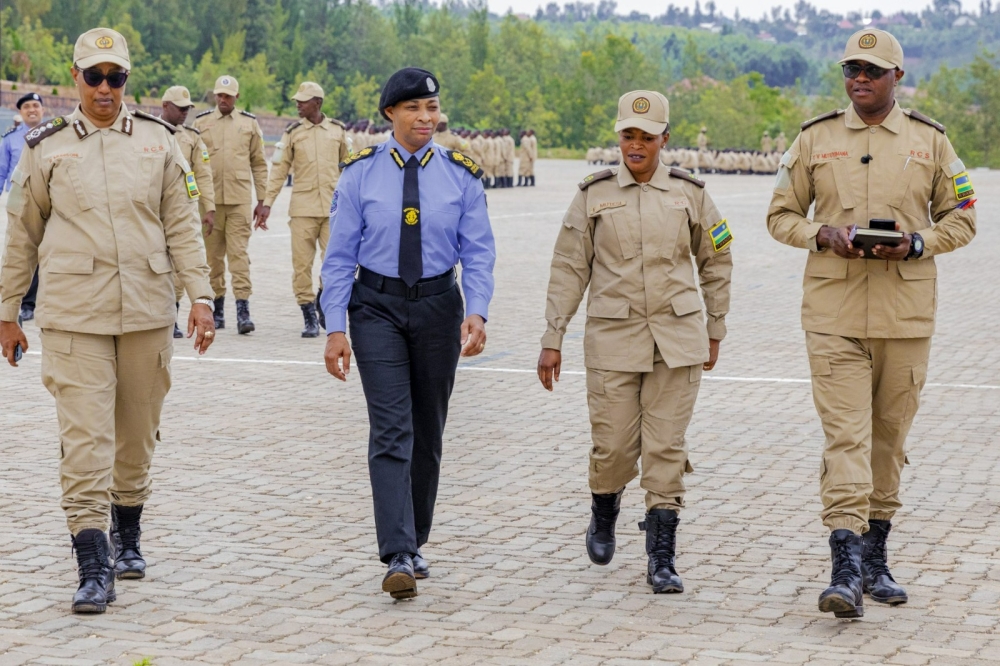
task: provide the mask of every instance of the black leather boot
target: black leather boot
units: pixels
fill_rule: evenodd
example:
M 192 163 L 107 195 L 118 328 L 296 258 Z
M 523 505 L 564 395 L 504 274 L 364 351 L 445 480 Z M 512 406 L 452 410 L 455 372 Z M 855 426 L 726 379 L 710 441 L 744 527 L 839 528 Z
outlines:
M 534 174 L 531 176 L 530 177 L 530 186 L 534 187 L 536 183 Z
M 517 185 L 518 187 L 522 187 L 524 184 L 524 180 L 523 176 L 518 176 L 518 180 Z
M 679 523 L 677 511 L 665 509 L 653 509 L 647 513 L 644 522 L 639 523 L 640 530 L 646 532 L 646 551 L 648 556 L 647 583 L 652 586 L 654 593 L 683 593 L 683 583 L 675 568 L 676 530 Z
M 123 506 L 112 504 L 112 514 L 111 541 L 113 549 L 114 566 L 115 576 L 120 579 L 141 579 L 145 577 L 146 563 L 141 553 L 140 544 L 140 522 L 143 506 Z
M 896 583 L 888 568 L 886 542 L 891 529 L 891 522 L 887 520 L 869 520 L 869 531 L 862 536 L 863 546 L 861 565 L 864 592 L 869 593 L 872 599 L 877 602 L 893 605 L 902 604 L 908 602 L 908 596 L 904 588 Z
M 315 306 L 319 324 L 322 329 L 326 330 L 326 324 L 325 315 L 322 309 L 321 302 L 321 298 L 323 291 L 321 287 L 317 293 L 315 302 Z
M 419 547 L 417 553 L 412 556 L 414 575 L 417 580 L 430 578 L 430 571 L 428 562 L 423 557 Z
M 599 565 L 606 565 L 610 563 L 614 555 L 616 546 L 615 531 L 615 524 L 620 511 L 620 503 L 624 488 L 617 493 L 605 494 L 592 494 L 592 515 L 586 538 L 587 553 L 592 562 Z
M 248 300 L 244 299 L 237 299 L 236 303 L 237 309 L 237 317 L 238 333 L 242 335 L 255 331 L 255 326 L 250 317 Z
M 183 334 L 179 327 L 176 318 L 175 320 L 173 334 L 173 338 L 178 339 L 183 338 Z M 176 309 L 179 317 L 179 303 L 175 303 Z
M 72 538 L 73 548 L 78 562 L 79 586 L 73 598 L 72 609 L 73 613 L 105 613 L 107 604 L 116 600 L 114 584 L 115 577 L 111 563 L 109 546 L 107 536 L 101 529 L 85 529 Z
M 304 319 L 304 327 L 301 333 L 301 338 L 315 338 L 319 336 L 319 323 L 314 302 L 300 305 Z
M 382 587 L 383 591 L 388 592 L 393 599 L 404 599 L 416 597 L 417 593 L 416 580 L 413 567 L 412 555 L 408 553 L 396 553 L 390 561 L 388 571 L 383 580 Z
M 863 545 L 861 536 L 847 529 L 839 529 L 832 532 L 829 541 L 831 549 L 832 567 L 831 585 L 819 596 L 819 610 L 823 612 L 833 612 L 836 618 L 858 618 L 863 616 L 863 587 L 861 567 L 861 560 Z
M 224 312 L 225 296 L 214 298 L 214 311 L 213 316 L 216 330 L 225 328 L 225 316 Z

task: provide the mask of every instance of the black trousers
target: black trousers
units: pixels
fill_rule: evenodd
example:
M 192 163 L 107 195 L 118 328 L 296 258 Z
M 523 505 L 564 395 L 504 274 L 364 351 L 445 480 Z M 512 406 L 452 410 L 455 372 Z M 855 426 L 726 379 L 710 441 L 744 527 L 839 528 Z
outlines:
M 30 285 L 29 289 L 22 300 L 22 306 L 34 309 L 36 305 L 36 299 L 38 287 L 38 270 L 37 267 Z
M 414 300 L 384 293 L 355 281 L 348 309 L 351 340 L 367 404 L 370 424 L 369 467 L 380 560 L 386 563 L 398 552 L 413 553 L 429 539 L 438 486 L 443 434 L 460 351 L 460 329 L 464 313 L 463 299 L 457 285 L 443 293 Z

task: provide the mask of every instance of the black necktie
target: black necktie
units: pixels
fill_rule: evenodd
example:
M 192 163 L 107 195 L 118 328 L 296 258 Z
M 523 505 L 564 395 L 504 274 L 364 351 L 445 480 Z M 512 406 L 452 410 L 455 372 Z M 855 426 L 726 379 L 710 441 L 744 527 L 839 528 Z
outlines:
M 398 267 L 400 276 L 408 286 L 412 287 L 422 276 L 423 271 L 421 247 L 420 212 L 420 206 L 418 180 L 418 172 L 419 162 L 415 156 L 411 156 L 405 165 L 404 170 L 402 213 Z

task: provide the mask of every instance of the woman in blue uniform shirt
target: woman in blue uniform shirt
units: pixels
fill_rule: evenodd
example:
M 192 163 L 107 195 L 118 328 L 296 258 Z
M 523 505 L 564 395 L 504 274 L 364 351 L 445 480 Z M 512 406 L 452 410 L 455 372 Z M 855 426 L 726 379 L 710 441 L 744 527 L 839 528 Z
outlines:
M 429 567 L 419 551 L 429 537 L 438 484 L 443 432 L 459 356 L 475 356 L 485 349 L 488 306 L 493 294 L 495 249 L 479 167 L 463 155 L 431 141 L 440 117 L 439 85 L 432 73 L 415 67 L 397 71 L 382 89 L 379 111 L 394 127 L 388 142 L 359 151 L 341 165 L 343 171 L 331 205 L 329 246 L 322 270 L 324 289 L 321 300 L 329 334 L 325 354 L 328 372 L 345 382 L 353 353 L 346 334 L 348 318 L 370 420 L 369 466 L 380 560 L 389 566 L 381 587 L 397 599 L 417 596 L 416 579 L 429 577 Z M 455 265 L 461 262 L 465 303 L 456 281 Z

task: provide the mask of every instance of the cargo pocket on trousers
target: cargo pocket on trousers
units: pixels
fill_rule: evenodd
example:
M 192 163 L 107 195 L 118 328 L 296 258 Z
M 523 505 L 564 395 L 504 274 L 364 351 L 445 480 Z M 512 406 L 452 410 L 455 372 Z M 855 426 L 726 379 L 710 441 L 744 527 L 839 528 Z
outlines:
M 913 420 L 919 408 L 920 394 L 926 382 L 927 364 L 921 364 L 911 368 L 911 385 L 907 401 L 907 405 L 903 420 L 905 424 Z
M 587 399 L 592 433 L 597 436 L 604 434 L 611 435 L 614 429 L 610 418 L 604 384 L 605 376 L 604 372 L 587 368 L 586 373 Z

